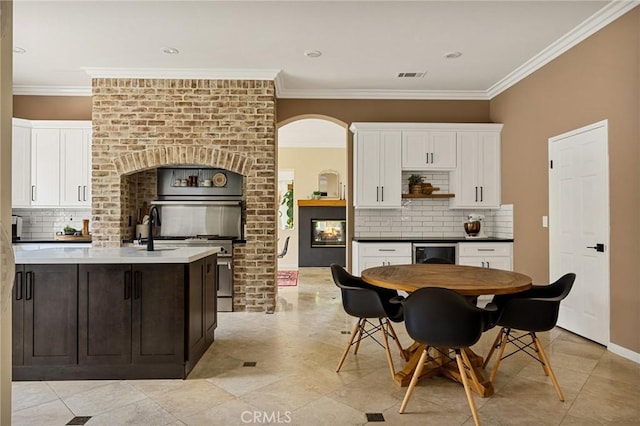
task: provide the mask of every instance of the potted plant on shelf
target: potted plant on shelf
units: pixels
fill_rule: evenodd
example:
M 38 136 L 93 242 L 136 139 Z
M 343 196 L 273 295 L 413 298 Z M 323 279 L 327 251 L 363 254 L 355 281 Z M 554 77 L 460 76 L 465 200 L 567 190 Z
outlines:
M 421 194 L 422 192 L 422 188 L 423 178 L 421 175 L 415 174 L 411 174 L 408 179 L 409 183 L 409 192 L 413 194 Z

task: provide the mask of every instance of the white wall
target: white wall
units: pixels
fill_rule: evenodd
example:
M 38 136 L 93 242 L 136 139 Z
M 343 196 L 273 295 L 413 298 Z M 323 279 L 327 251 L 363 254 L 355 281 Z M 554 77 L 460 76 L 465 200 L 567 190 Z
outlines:
M 298 233 L 299 229 L 297 200 L 305 200 L 310 198 L 313 192 L 318 189 L 318 173 L 327 170 L 334 170 L 339 173 L 341 181 L 346 185 L 348 181 L 347 176 L 347 154 L 346 150 L 347 130 L 341 126 L 326 120 L 314 119 L 304 119 L 282 126 L 278 131 L 278 170 L 292 170 L 294 175 L 294 197 L 296 201 L 294 207 L 294 224 L 293 229 L 289 230 L 278 229 L 278 250 L 281 249 L 286 237 L 290 236 L 288 251 L 285 257 L 279 260 L 278 269 L 298 269 Z

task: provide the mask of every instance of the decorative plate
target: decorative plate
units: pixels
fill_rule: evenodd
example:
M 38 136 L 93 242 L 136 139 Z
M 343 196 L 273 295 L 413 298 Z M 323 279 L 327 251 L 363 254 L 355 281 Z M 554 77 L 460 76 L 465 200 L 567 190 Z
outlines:
M 214 175 L 212 180 L 213 186 L 217 187 L 221 187 L 225 186 L 227 182 L 227 178 L 225 174 L 219 172 Z

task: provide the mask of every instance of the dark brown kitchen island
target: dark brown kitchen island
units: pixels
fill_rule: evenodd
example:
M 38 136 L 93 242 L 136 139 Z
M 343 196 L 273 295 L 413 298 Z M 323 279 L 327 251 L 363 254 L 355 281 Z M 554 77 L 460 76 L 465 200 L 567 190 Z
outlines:
M 13 293 L 13 380 L 135 379 L 148 378 L 185 378 L 213 341 L 216 325 L 216 250 L 209 248 L 190 248 L 166 249 L 150 252 L 138 248 L 102 249 L 65 248 L 16 252 L 16 277 Z

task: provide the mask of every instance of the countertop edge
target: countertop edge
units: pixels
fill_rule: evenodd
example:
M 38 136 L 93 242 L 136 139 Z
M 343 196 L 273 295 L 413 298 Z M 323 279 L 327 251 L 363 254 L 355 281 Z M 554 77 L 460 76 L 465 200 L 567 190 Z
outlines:
M 452 238 L 436 238 L 402 237 L 354 237 L 352 241 L 357 242 L 388 243 L 395 242 L 418 243 L 495 243 L 505 243 L 514 242 L 514 238 L 492 238 L 494 237 L 478 239 Z
M 158 250 L 150 252 L 142 249 L 132 247 L 130 248 L 54 248 L 15 252 L 15 264 L 157 264 L 189 264 L 211 255 L 219 253 L 219 249 L 206 247 L 195 248 L 183 248 L 168 250 Z

